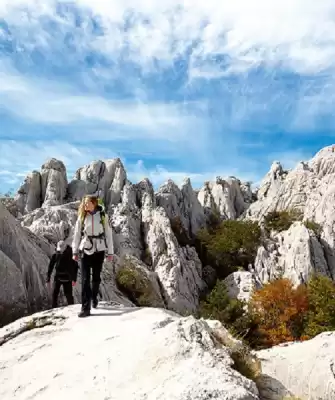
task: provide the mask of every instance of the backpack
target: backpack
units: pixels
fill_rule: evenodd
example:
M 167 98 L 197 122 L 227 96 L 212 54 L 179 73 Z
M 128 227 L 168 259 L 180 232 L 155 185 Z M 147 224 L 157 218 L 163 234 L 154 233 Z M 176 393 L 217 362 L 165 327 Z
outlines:
M 59 281 L 63 282 L 67 282 L 72 280 L 76 280 L 74 278 L 75 273 L 74 268 L 72 257 L 72 251 L 71 247 L 67 246 L 63 253 L 58 251 L 56 253 L 55 272 L 55 276 Z

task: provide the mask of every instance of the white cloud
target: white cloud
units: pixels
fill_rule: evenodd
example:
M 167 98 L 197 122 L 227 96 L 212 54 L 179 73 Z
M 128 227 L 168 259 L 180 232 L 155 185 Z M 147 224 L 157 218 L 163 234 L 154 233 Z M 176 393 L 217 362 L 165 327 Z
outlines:
M 115 124 L 127 129 L 127 132 L 122 132 L 122 139 L 131 139 L 138 136 L 140 128 L 141 134 L 153 139 L 159 139 L 163 134 L 164 138 L 172 141 L 176 139 L 180 140 L 182 135 L 187 133 L 187 127 L 197 123 L 197 118 L 187 114 L 187 110 L 183 110 L 183 106 L 179 104 L 171 104 L 157 103 L 147 104 L 136 101 L 110 101 L 100 96 L 73 94 L 70 87 L 55 84 L 41 79 L 29 80 L 4 68 L 0 66 L 0 107 L 19 117 L 33 122 L 64 125 L 92 123 L 100 123 L 106 126 Z M 117 136 L 117 132 L 110 132 L 110 137 Z M 169 131 L 168 138 L 165 132 Z
M 58 88 L 47 82 L 29 84 L 20 76 L 12 77 L 6 70 L 0 78 L 0 88 L 3 95 L 2 106 L 21 116 L 35 121 L 61 124 L 92 120 L 108 124 L 120 124 L 132 128 L 144 128 L 147 136 L 155 138 L 160 135 L 171 139 L 186 135 L 187 127 L 197 125 L 197 119 L 181 111 L 180 105 L 147 104 L 147 94 L 140 81 L 123 70 L 126 63 L 131 62 L 144 73 L 159 72 L 164 77 L 165 68 L 175 68 L 173 63 L 180 58 L 188 59 L 188 86 L 194 85 L 201 79 L 214 79 L 236 75 L 247 78 L 249 71 L 258 66 L 268 67 L 268 72 L 259 88 L 250 86 L 250 82 L 242 82 L 239 91 L 230 93 L 230 103 L 235 107 L 225 118 L 228 125 L 241 128 L 246 120 L 267 111 L 287 90 L 286 86 L 279 87 L 271 79 L 271 72 L 281 68 L 312 78 L 311 82 L 306 81 L 295 101 L 286 97 L 284 102 L 297 101 L 297 110 L 292 122 L 287 120 L 287 126 L 294 129 L 305 129 L 306 125 L 313 125 L 320 114 L 325 113 L 324 104 L 326 97 L 328 113 L 333 107 L 334 99 L 325 88 L 329 85 L 334 86 L 335 66 L 335 2 L 331 0 L 316 2 L 312 0 L 210 0 L 204 1 L 154 0 L 76 0 L 70 3 L 64 0 L 1 0 L 0 15 L 9 25 L 10 35 L 3 29 L 2 36 L 6 36 L 20 58 L 29 66 L 32 62 L 30 56 L 35 50 L 44 55 L 50 66 L 80 66 L 87 55 L 93 53 L 104 60 L 81 72 L 81 78 L 88 87 L 103 89 L 105 83 L 121 81 L 139 102 L 133 103 L 110 101 L 98 96 L 74 95 L 70 88 Z M 322 72 L 324 79 L 320 86 L 312 79 Z M 250 87 L 243 103 L 243 85 Z M 313 95 L 306 93 L 310 87 L 316 88 Z M 61 13 L 56 6 L 63 5 Z M 222 89 L 222 98 L 227 95 Z M 70 51 L 66 44 L 70 40 Z M 228 84 L 224 91 L 229 91 Z
M 85 164 L 99 158 L 114 157 L 115 155 L 109 150 L 102 148 L 81 147 L 73 145 L 67 142 L 53 141 L 44 142 L 40 141 L 28 142 L 22 142 L 11 140 L 9 141 L 0 141 L 0 152 L 2 156 L 0 159 L 0 171 L 5 171 L 7 176 L 11 173 L 13 179 L 20 179 L 33 170 L 39 170 L 41 166 L 45 163 L 47 159 L 54 158 L 58 159 L 64 162 L 69 171 L 73 171 Z
M 54 141 L 47 145 L 43 142 L 32 145 L 15 144 L 5 147 L 0 141 L 0 151 L 13 152 L 11 161 L 0 159 L 0 167 L 11 171 L 6 163 L 18 173 L 38 167 L 50 156 L 63 158 L 70 170 L 111 152 L 102 146 L 89 150 L 70 145 L 68 141 L 88 142 L 92 139 L 113 141 L 113 152 L 118 153 L 120 141 L 128 141 L 123 146 L 141 153 L 148 152 L 158 159 L 170 157 L 181 160 L 177 172 L 160 167 L 146 168 L 141 163 L 128 166 L 136 177 L 148 176 L 157 183 L 169 176 L 179 181 L 189 175 L 193 181 L 202 181 L 218 175 L 240 175 L 239 170 L 223 172 L 219 165 L 242 165 L 245 160 L 234 156 L 242 146 L 238 141 L 250 139 L 241 136 L 234 138 L 232 132 L 243 132 L 260 121 L 261 128 L 275 113 L 277 126 L 301 129 L 317 125 L 320 115 L 331 114 L 334 107 L 335 27 L 333 20 L 335 9 L 335 0 L 252 0 L 186 0 L 182 1 L 172 0 L 77 0 L 70 2 L 63 0 L 0 0 L 0 15 L 10 28 L 0 28 L 0 40 L 6 40 L 13 50 L 9 57 L 5 50 L 0 56 L 0 107 L 22 120 L 37 123 L 69 128 L 69 138 L 51 137 Z M 223 111 L 214 123 L 216 130 L 213 134 L 200 116 L 212 117 L 205 104 L 195 105 L 153 103 L 148 101 L 150 93 L 159 94 L 160 86 L 150 87 L 147 93 L 144 84 L 125 70 L 125 65 L 133 65 L 140 75 L 158 72 L 163 82 L 166 68 L 175 68 L 174 62 L 181 58 L 188 61 L 188 86 L 179 91 L 187 97 L 188 87 L 205 98 L 201 79 L 214 79 L 238 75 L 239 83 L 235 85 L 225 79 L 216 82 L 215 97 L 208 97 L 210 105 Z M 86 83 L 92 90 L 90 95 L 74 91 L 76 83 L 61 84 L 62 77 L 56 82 L 31 78 L 30 72 L 37 74 L 39 65 L 31 56 L 38 54 L 47 62 L 43 68 L 80 69 L 78 81 Z M 279 85 L 271 75 L 278 68 L 286 69 L 310 78 L 299 93 Z M 104 85 L 112 82 L 125 84 L 135 101 L 108 100 L 105 96 Z M 253 81 L 248 74 L 254 67 L 261 66 L 267 68 L 266 77 Z M 100 59 L 92 68 L 82 67 L 86 56 L 93 53 Z M 14 65 L 27 70 L 27 75 L 16 73 Z M 321 71 L 323 79 L 318 85 L 315 80 Z M 198 169 L 206 171 L 201 174 L 191 172 Z M 55 5 L 64 5 L 61 13 Z M 73 6 L 77 7 L 76 14 L 71 11 Z M 66 44 L 70 40 L 71 52 Z M 94 27 L 92 17 L 99 27 Z M 257 177 L 245 177 L 255 181 Z
M 168 66 L 181 55 L 185 55 L 192 46 L 190 76 L 203 76 L 210 70 L 210 76 L 231 73 L 239 73 L 263 63 L 271 67 L 281 65 L 299 73 L 316 73 L 334 67 L 335 59 L 335 27 L 333 19 L 335 8 L 334 0 L 324 0 L 317 2 L 313 0 L 234 0 L 181 1 L 173 0 L 116 0 L 112 1 L 94 0 L 77 0 L 71 4 L 76 4 L 83 22 L 80 29 L 74 29 L 74 19 L 71 10 L 65 6 L 62 15 L 56 13 L 55 4 L 70 4 L 61 0 L 2 0 L 0 14 L 12 27 L 23 47 L 47 49 L 58 41 L 57 51 L 62 45 L 62 35 L 72 29 L 74 34 L 75 54 L 94 49 L 111 61 L 115 60 L 121 54 L 140 65 L 145 71 L 150 70 L 158 64 L 163 67 Z M 54 36 L 46 28 L 46 17 L 58 24 L 59 32 Z M 92 29 L 91 16 L 98 18 L 101 26 L 99 35 Z M 132 14 L 124 31 L 125 20 Z M 224 61 L 220 60 L 217 56 L 225 56 Z
M 330 83 L 334 87 L 335 63 L 335 2 L 331 0 L 314 1 L 310 0 L 209 0 L 205 1 L 149 0 L 76 0 L 70 3 L 63 0 L 2 0 L 0 7 L 0 16 L 9 24 L 10 34 L 3 32 L 15 50 L 26 63 L 31 63 L 30 54 L 35 50 L 44 55 L 51 66 L 80 66 L 87 55 L 94 53 L 105 61 L 84 70 L 82 78 L 89 87 L 102 88 L 105 82 L 122 82 L 133 92 L 135 98 L 143 98 L 139 103 L 124 103 L 108 101 L 98 96 L 75 95 L 70 90 L 55 90 L 55 85 L 46 82 L 29 85 L 20 76 L 6 78 L 7 70 L 0 78 L 0 87 L 4 97 L 2 106 L 25 117 L 39 122 L 68 123 L 84 119 L 120 124 L 130 127 L 142 127 L 155 138 L 165 128 L 170 129 L 170 139 L 186 132 L 185 125 L 196 124 L 197 120 L 181 113 L 179 105 L 145 104 L 146 92 L 142 90 L 140 82 L 124 72 L 124 65 L 129 61 L 141 68 L 144 73 L 158 71 L 164 76 L 164 68 L 173 66 L 173 62 L 181 58 L 189 58 L 188 76 L 190 85 L 194 85 L 199 78 L 214 79 L 234 75 L 247 76 L 247 71 L 261 65 L 272 71 L 279 67 L 304 75 L 328 74 L 312 97 L 301 90 L 296 118 L 290 126 L 297 128 L 303 127 L 306 114 L 311 124 L 315 123 L 315 118 L 321 113 L 325 96 L 324 87 Z M 267 86 L 249 89 L 255 92 L 250 101 L 242 102 L 240 93 L 231 93 L 231 102 L 239 111 L 227 116 L 232 124 L 239 124 L 256 112 L 261 113 L 260 105 L 254 101 L 257 96 L 265 109 L 269 108 L 284 89 L 273 86 L 267 74 Z M 71 51 L 65 46 L 71 33 Z M 304 87 L 316 86 L 315 82 L 306 82 Z M 328 103 L 333 107 L 334 99 L 332 95 Z M 56 6 L 63 5 L 61 14 Z M 82 22 L 78 29 L 78 18 Z M 94 26 L 92 17 L 99 28 Z

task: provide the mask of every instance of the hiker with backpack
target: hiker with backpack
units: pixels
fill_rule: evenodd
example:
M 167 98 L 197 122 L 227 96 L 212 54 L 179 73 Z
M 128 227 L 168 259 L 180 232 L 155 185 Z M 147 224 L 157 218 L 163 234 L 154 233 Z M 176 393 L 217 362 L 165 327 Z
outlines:
M 80 205 L 72 243 L 73 257 L 75 261 L 81 260 L 82 298 L 82 308 L 79 317 L 85 317 L 90 315 L 91 305 L 91 300 L 93 308 L 97 308 L 98 302 L 99 287 L 101 280 L 101 273 L 106 253 L 108 261 L 112 261 L 114 252 L 112 232 L 106 215 L 103 206 L 99 204 L 99 200 L 97 196 L 85 196 Z M 91 285 L 91 269 L 92 271 L 92 288 Z
M 73 258 L 72 252 L 72 248 L 63 241 L 58 241 L 56 251 L 51 257 L 48 269 L 47 276 L 47 284 L 50 289 L 50 280 L 54 269 L 55 269 L 55 273 L 53 285 L 52 296 L 52 308 L 57 308 L 58 304 L 58 299 L 61 286 L 63 286 L 64 294 L 67 300 L 67 304 L 70 305 L 74 304 L 73 291 L 72 287 L 76 284 L 78 268 L 78 264 Z

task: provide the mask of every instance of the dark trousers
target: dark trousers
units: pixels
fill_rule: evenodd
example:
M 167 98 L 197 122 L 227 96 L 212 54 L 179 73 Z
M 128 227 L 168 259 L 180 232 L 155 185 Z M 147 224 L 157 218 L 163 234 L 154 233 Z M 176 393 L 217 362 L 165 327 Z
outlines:
M 61 286 L 63 286 L 63 288 L 64 294 L 67 300 L 68 305 L 70 305 L 74 304 L 74 301 L 72 289 L 72 283 L 71 281 L 65 282 L 60 281 L 56 278 L 54 281 L 53 285 L 52 302 L 52 308 L 57 308 L 58 304 L 58 298 Z
M 99 292 L 99 287 L 101 280 L 101 273 L 104 260 L 105 256 L 105 252 L 103 251 L 101 252 L 97 252 L 90 255 L 84 254 L 81 260 L 81 268 L 82 290 L 82 310 L 89 311 L 91 307 L 91 300 L 96 300 Z M 91 269 L 92 271 L 92 289 L 91 286 Z

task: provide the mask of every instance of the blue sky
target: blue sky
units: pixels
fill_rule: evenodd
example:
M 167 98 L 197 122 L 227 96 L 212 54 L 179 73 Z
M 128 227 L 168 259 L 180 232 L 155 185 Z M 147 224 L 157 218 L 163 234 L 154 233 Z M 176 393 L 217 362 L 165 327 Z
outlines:
M 258 183 L 275 159 L 281 161 L 285 167 L 292 168 L 298 161 L 308 159 L 321 148 L 334 143 L 335 111 L 335 0 L 287 0 L 183 0 L 78 0 L 74 1 L 34 0 L 0 0 L 0 193 L 18 187 L 29 170 L 38 169 L 50 156 L 62 159 L 66 164 L 70 180 L 76 168 L 96 159 L 121 157 L 133 182 L 148 176 L 156 187 L 171 177 L 179 184 L 186 177 L 190 177 L 194 188 L 217 176 L 235 176 Z

